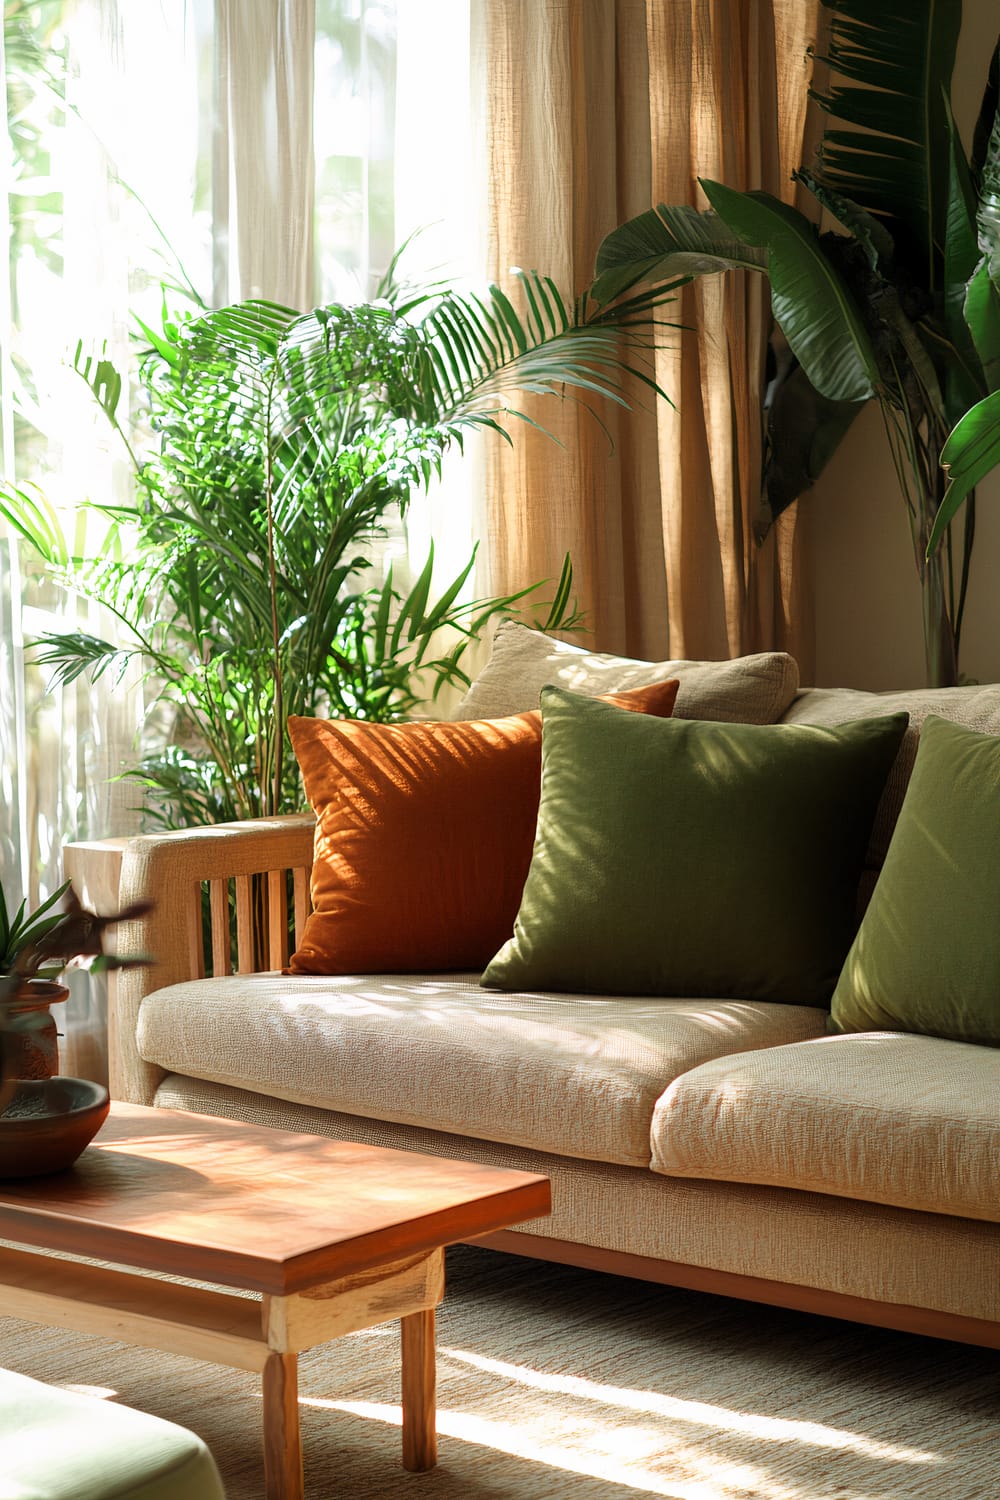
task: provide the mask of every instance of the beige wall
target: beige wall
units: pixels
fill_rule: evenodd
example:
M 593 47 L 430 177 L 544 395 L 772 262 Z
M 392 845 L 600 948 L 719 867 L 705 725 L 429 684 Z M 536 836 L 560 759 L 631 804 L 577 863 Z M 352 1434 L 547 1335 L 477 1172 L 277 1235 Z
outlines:
M 890 462 L 877 409 L 872 405 L 862 413 L 814 490 L 801 502 L 811 508 L 816 624 L 816 682 L 820 685 L 847 685 L 876 690 L 920 684 L 924 680 L 919 588 L 902 497 Z M 969 677 L 981 681 L 1000 681 L 1000 471 L 979 486 L 976 540 L 959 668 Z M 988 63 L 997 35 L 997 0 L 965 0 L 965 17 L 956 64 L 953 98 L 958 123 L 967 141 L 977 112 Z

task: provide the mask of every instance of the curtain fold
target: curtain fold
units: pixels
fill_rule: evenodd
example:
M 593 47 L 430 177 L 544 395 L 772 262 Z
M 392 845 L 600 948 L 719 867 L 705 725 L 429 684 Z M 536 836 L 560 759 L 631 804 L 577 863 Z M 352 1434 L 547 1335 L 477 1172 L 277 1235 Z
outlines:
M 615 444 L 580 414 L 533 410 L 567 445 L 554 450 L 533 433 L 510 453 L 489 455 L 485 505 L 490 589 L 509 589 L 554 572 L 566 550 L 573 554 L 579 596 L 598 647 L 642 655 L 725 657 L 775 647 L 792 651 L 810 676 L 813 655 L 803 519 L 794 506 L 759 546 L 762 397 L 769 313 L 766 279 L 733 272 L 701 279 L 663 314 L 691 331 L 661 335 L 656 377 L 672 400 L 628 414 L 602 412 Z M 483 92 L 489 273 L 505 280 L 512 265 L 539 265 L 572 291 L 589 284 L 600 239 L 617 224 L 657 202 L 707 204 L 696 179 L 704 176 L 794 199 L 790 171 L 803 160 L 808 47 L 815 34 L 817 0 L 674 0 L 667 6 L 652 0 L 475 0 L 474 66 Z
M 489 277 L 507 285 L 512 265 L 549 273 L 564 293 L 576 293 L 591 281 L 597 245 L 612 226 L 648 206 L 651 181 L 645 0 L 547 0 L 535 5 L 513 0 L 473 0 L 473 71 L 480 90 L 482 155 L 479 178 L 487 194 L 484 264 Z M 656 416 L 652 400 L 637 386 L 631 394 L 638 407 L 628 419 L 604 402 L 598 419 L 572 402 L 527 401 L 523 408 L 559 441 L 514 423 L 514 447 L 483 445 L 485 590 L 506 593 L 538 579 L 557 577 L 567 550 L 573 558 L 576 591 L 597 639 L 606 649 L 652 654 L 662 645 L 667 629 L 663 544 L 658 521 L 643 500 L 656 491 Z
M 314 162 L 312 142 L 315 0 L 216 0 L 217 114 L 215 129 L 213 181 L 214 305 L 247 298 L 264 298 L 304 311 L 314 304 L 313 232 Z

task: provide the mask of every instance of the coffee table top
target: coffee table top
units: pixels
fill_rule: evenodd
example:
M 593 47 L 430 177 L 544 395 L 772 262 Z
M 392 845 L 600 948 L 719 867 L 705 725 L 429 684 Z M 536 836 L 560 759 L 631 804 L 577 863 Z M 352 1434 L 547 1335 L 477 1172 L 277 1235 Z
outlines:
M 285 1295 L 550 1212 L 550 1185 L 544 1176 L 420 1154 L 297 1134 L 218 1118 L 114 1102 L 106 1123 L 72 1169 L 47 1177 L 0 1182 L 0 1237 L 23 1244 L 276 1295 Z

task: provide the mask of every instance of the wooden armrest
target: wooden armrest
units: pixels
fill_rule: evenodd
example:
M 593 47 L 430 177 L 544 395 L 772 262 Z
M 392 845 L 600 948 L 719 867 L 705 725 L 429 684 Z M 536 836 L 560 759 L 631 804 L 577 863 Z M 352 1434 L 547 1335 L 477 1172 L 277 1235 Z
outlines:
M 308 909 L 308 878 L 312 861 L 314 822 L 311 813 L 194 828 L 128 838 L 88 841 L 65 846 L 65 870 L 85 904 L 107 913 L 144 900 L 154 905 L 144 918 L 122 923 L 115 933 L 115 949 L 121 957 L 150 956 L 152 963 L 116 972 L 109 988 L 109 1068 L 112 1097 L 150 1105 L 163 1072 L 140 1058 L 135 1041 L 140 1002 L 151 990 L 203 976 L 205 968 L 202 934 L 202 886 L 208 884 L 211 904 L 213 964 L 216 972 L 230 972 L 229 880 L 235 881 L 239 953 L 237 967 L 242 972 L 255 968 L 249 923 L 251 878 L 265 875 L 269 905 L 268 949 L 272 967 L 280 967 L 287 956 L 286 871 L 294 872 L 296 933 L 300 930 Z

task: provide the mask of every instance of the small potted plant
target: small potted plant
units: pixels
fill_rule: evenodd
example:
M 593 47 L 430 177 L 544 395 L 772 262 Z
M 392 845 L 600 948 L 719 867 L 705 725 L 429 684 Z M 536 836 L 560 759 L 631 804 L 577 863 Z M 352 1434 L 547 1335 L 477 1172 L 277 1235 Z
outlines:
M 56 1024 L 49 1007 L 68 998 L 68 988 L 58 980 L 66 967 L 87 965 L 93 973 L 123 966 L 124 961 L 104 952 L 104 933 L 119 921 L 144 914 L 149 905 L 139 905 L 110 918 L 84 910 L 67 881 L 30 913 L 25 898 L 11 918 L 2 887 L 0 891 L 0 1035 L 3 1039 L 6 1074 L 24 1078 L 45 1078 L 58 1072 L 58 1049 Z
M 101 916 L 82 907 L 68 881 L 30 913 L 24 899 L 12 917 L 0 888 L 0 1176 L 26 1176 L 57 1170 L 73 1161 L 103 1122 L 108 1110 L 108 1090 L 87 1080 L 58 1077 L 58 1034 L 50 1006 L 67 998 L 68 990 L 58 979 L 67 967 L 87 965 L 93 973 L 142 962 L 139 958 L 123 960 L 104 952 L 104 934 L 117 922 L 146 914 L 150 904 L 139 903 L 113 916 Z
M 29 913 L 24 898 L 12 918 L 0 886 L 0 1043 L 3 1047 L 4 1073 L 21 1078 L 45 1078 L 58 1072 L 58 1048 L 56 1024 L 50 1010 L 52 1004 L 68 999 L 68 988 L 56 979 L 65 964 L 54 957 L 47 944 L 65 919 L 65 914 L 55 907 L 70 889 L 67 881 L 36 909 Z

